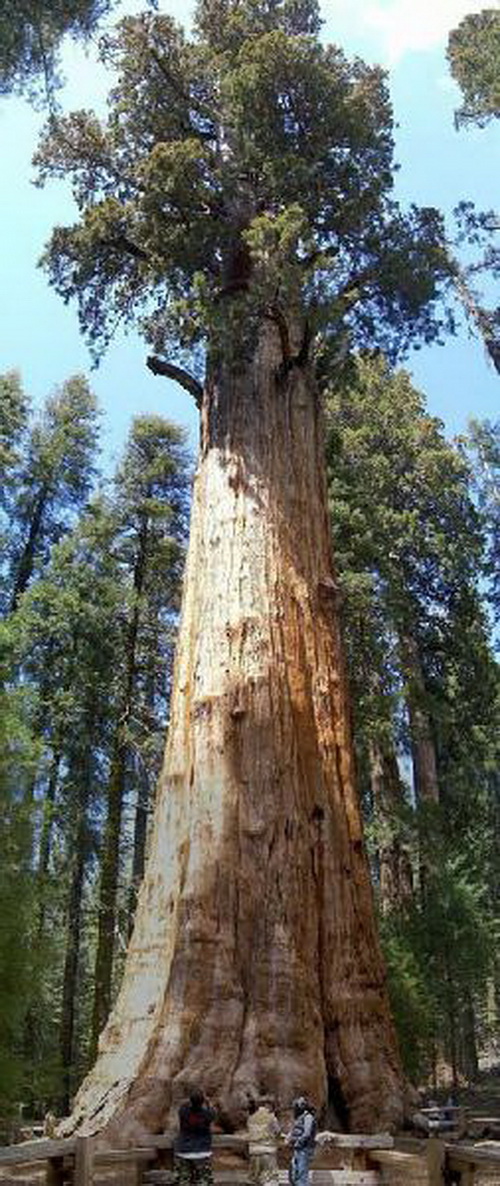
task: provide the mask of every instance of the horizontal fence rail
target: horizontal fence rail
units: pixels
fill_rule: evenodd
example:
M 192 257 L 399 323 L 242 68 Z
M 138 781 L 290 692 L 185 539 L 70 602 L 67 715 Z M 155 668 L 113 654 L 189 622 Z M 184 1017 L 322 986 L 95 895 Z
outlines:
M 500 1186 L 500 1143 L 486 1141 L 480 1144 L 450 1144 L 436 1138 L 425 1140 L 402 1138 L 396 1142 L 389 1134 L 356 1134 L 320 1133 L 318 1140 L 317 1162 L 335 1158 L 335 1168 L 313 1168 L 310 1174 L 310 1186 L 473 1186 L 487 1181 L 492 1186 Z M 107 1181 L 121 1183 L 123 1170 L 127 1169 L 127 1181 L 137 1186 L 169 1186 L 173 1182 L 172 1159 L 174 1135 L 168 1133 L 143 1136 L 140 1145 L 123 1149 L 102 1148 L 95 1137 L 74 1137 L 66 1139 L 40 1139 L 0 1148 L 0 1186 L 31 1186 L 34 1180 L 18 1175 L 8 1177 L 9 1168 L 36 1167 L 36 1182 L 41 1183 L 40 1171 L 45 1172 L 45 1186 L 94 1186 L 103 1170 L 108 1174 Z M 243 1164 L 226 1167 L 217 1164 L 219 1150 L 248 1159 L 248 1139 L 242 1134 L 226 1135 L 218 1134 L 213 1137 L 215 1186 L 247 1186 L 249 1179 L 248 1165 Z M 287 1172 L 282 1168 L 279 1172 L 279 1186 L 287 1186 Z

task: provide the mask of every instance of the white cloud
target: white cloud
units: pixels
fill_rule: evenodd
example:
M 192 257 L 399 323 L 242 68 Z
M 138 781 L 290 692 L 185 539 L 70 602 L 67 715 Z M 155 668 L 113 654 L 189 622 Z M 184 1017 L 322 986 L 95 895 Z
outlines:
M 489 7 L 500 8 L 500 0 L 464 0 L 333 0 L 331 10 L 334 17 L 338 15 L 362 32 L 373 35 L 377 40 L 379 52 L 389 64 L 393 64 L 410 51 L 426 51 L 446 43 L 450 29 L 455 27 L 465 15 Z

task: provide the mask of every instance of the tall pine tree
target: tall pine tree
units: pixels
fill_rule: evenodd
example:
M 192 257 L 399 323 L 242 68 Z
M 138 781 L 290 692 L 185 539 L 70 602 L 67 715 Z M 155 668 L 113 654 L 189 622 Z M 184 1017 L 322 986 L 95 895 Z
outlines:
M 39 559 L 46 560 L 50 545 L 58 540 L 70 521 L 71 513 L 81 507 L 88 495 L 92 484 L 98 427 L 96 402 L 86 380 L 79 375 L 64 382 L 60 389 L 47 399 L 41 414 L 31 428 L 22 462 L 18 467 L 16 509 L 9 546 L 12 590 L 10 609 L 15 610 L 22 594 L 28 586 Z

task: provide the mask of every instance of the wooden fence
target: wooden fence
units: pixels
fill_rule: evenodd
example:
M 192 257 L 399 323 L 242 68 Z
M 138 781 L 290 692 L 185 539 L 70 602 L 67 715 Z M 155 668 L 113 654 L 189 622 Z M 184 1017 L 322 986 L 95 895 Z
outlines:
M 485 1181 L 491 1186 L 500 1186 L 500 1144 L 485 1142 L 478 1145 L 449 1144 L 437 1139 L 396 1141 L 389 1135 L 331 1134 L 329 1141 L 318 1150 L 317 1162 L 333 1161 L 335 1168 L 314 1168 L 310 1175 L 311 1186 L 482 1186 Z M 140 1146 L 117 1150 L 101 1149 L 94 1138 L 76 1137 L 67 1139 L 41 1140 L 0 1148 L 0 1186 L 30 1186 L 43 1183 L 47 1186 L 94 1186 L 104 1177 L 121 1185 L 123 1179 L 132 1186 L 168 1186 L 172 1181 L 172 1134 L 145 1136 Z M 214 1186 L 246 1186 L 248 1181 L 247 1142 L 243 1136 L 216 1135 L 214 1139 Z M 227 1168 L 219 1166 L 219 1152 L 239 1154 L 240 1163 Z M 288 1172 L 281 1168 L 279 1186 L 286 1186 Z

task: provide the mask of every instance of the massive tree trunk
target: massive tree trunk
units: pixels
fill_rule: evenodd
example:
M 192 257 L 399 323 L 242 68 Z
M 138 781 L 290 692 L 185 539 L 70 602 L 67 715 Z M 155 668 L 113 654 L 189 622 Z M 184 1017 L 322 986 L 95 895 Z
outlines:
M 219 368 L 207 381 L 203 400 L 201 454 L 194 492 L 191 533 L 169 734 L 149 858 L 119 999 L 101 1038 L 97 1064 L 80 1091 L 67 1131 L 80 1127 L 126 1141 L 167 1124 L 189 1085 L 200 1082 L 220 1107 L 223 1119 L 238 1122 L 249 1093 L 272 1089 L 283 1109 L 300 1089 L 321 1106 L 329 1100 L 342 1120 L 354 1129 L 380 1128 L 402 1118 L 403 1086 L 377 937 L 354 775 L 344 669 L 338 630 L 326 500 L 320 411 L 307 367 L 294 366 L 284 379 L 277 327 L 267 324 L 251 362 Z
M 131 879 L 128 895 L 128 937 L 132 932 L 138 895 L 144 874 L 148 824 L 149 807 L 151 796 L 149 774 L 146 768 L 142 765 L 137 764 L 137 795 L 135 812 Z

